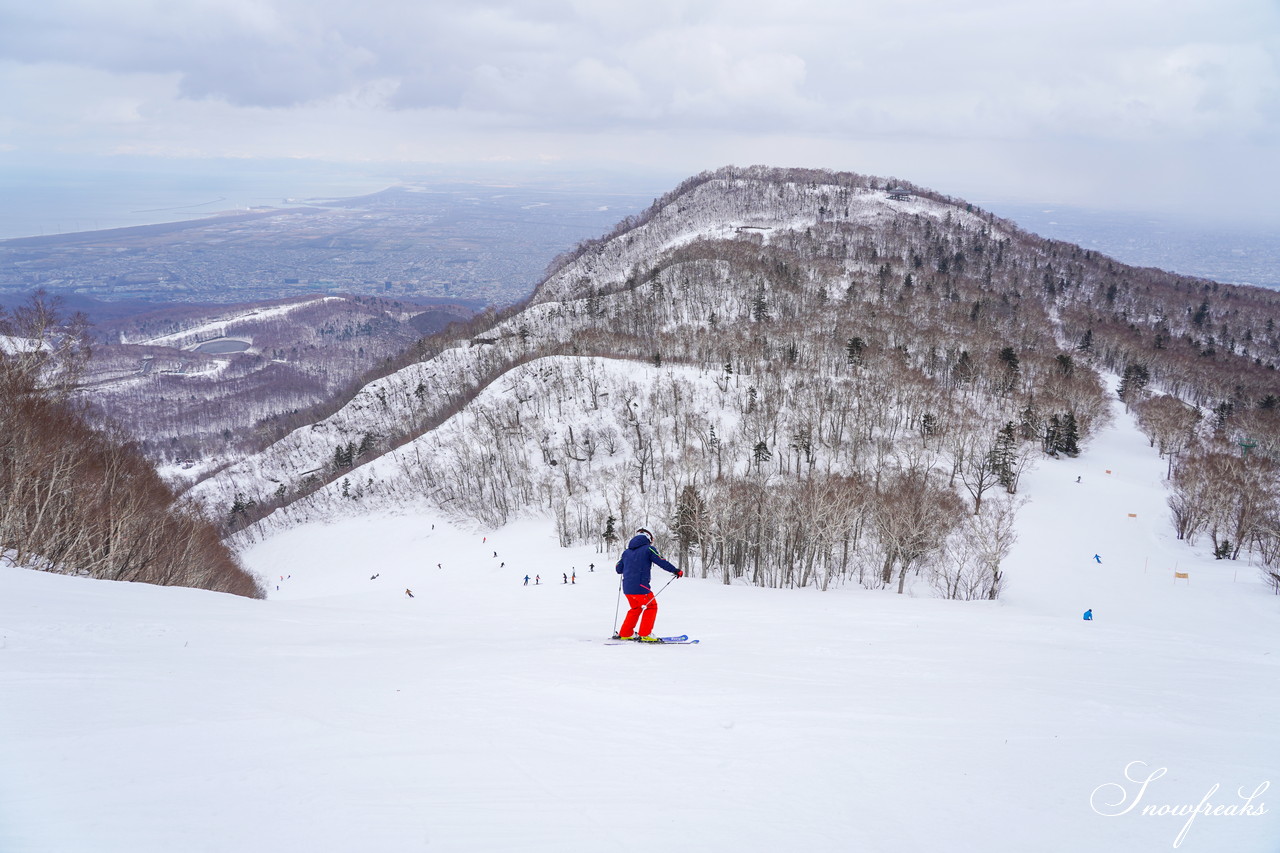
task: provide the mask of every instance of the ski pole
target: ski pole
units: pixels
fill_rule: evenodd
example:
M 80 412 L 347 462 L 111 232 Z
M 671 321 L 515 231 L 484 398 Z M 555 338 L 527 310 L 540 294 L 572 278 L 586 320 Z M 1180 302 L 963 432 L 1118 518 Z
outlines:
M 621 575 L 619 578 L 619 584 L 615 607 L 615 617 L 613 621 L 613 633 L 618 634 L 618 616 L 622 591 L 623 581 Z

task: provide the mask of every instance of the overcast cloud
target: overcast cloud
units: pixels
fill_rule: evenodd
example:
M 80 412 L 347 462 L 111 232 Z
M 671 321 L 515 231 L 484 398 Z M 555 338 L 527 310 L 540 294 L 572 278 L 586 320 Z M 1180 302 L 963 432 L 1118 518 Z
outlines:
M 1280 218 L 1272 197 L 1280 182 L 1280 5 L 1272 0 L 1082 0 L 1014 3 L 995 0 L 816 0 L 722 2 L 546 0 L 460 3 L 327 0 L 44 0 L 0 6 L 0 162 L 81 155 L 138 154 L 168 157 L 298 157 L 340 161 L 620 163 L 663 172 L 690 173 L 728 163 L 821 166 L 906 178 L 958 195 L 1157 209 L 1192 207 L 1211 213 Z

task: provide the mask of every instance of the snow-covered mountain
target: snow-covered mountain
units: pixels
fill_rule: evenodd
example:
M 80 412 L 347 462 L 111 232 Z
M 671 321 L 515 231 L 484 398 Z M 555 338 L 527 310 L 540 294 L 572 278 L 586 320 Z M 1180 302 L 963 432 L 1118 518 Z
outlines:
M 785 247 L 788 240 L 824 224 L 853 232 L 887 234 L 896 218 L 947 222 L 959 232 L 999 233 L 959 206 L 921 196 L 898 202 L 853 176 L 835 176 L 827 185 L 796 184 L 771 173 L 748 172 L 699 183 L 663 203 L 618 235 L 581 250 L 540 287 L 529 307 L 498 322 L 480 338 L 461 342 L 431 359 L 411 366 L 366 387 L 347 407 L 322 423 L 299 430 L 261 454 L 227 468 L 217 477 L 199 485 L 194 493 L 211 506 L 229 507 L 238 493 L 264 501 L 282 485 L 292 493 L 306 476 L 324 472 L 338 452 L 348 444 L 395 445 L 439 423 L 503 375 L 540 356 L 580 356 L 595 350 L 603 358 L 633 360 L 636 356 L 612 334 L 637 336 L 628 315 L 643 310 L 639 334 L 654 346 L 641 357 L 651 360 L 659 348 L 658 334 L 678 340 L 691 334 L 704 338 L 723 337 L 724 350 L 699 359 L 701 373 L 759 372 L 759 352 L 737 353 L 741 342 L 734 337 L 752 311 L 753 283 L 767 289 L 778 284 L 752 269 L 753 282 L 728 282 L 741 263 L 701 256 L 724 249 L 768 257 L 786 252 L 794 264 L 802 260 Z M 838 268 L 820 269 L 800 283 L 802 291 L 849 290 L 877 269 L 874 264 L 852 259 Z M 626 395 L 598 374 L 599 358 L 592 367 L 571 369 L 571 375 L 592 374 L 595 412 L 605 397 L 615 401 Z M 685 292 L 668 302 L 662 298 L 665 273 L 687 275 L 699 275 L 698 293 Z M 837 361 L 845 361 L 845 340 L 828 340 Z M 769 378 L 731 381 L 743 393 Z M 868 335 L 868 346 L 880 350 L 891 343 Z M 772 312 L 788 311 L 779 291 Z M 777 391 L 792 396 L 798 390 L 787 381 Z M 692 361 L 683 353 L 669 352 L 669 360 Z M 518 386 L 528 371 L 521 371 L 507 385 Z M 830 337 L 832 329 L 806 330 Z M 698 256 L 688 259 L 678 256 L 681 249 Z M 838 243 L 849 234 L 828 235 Z M 722 429 L 720 439 L 733 441 Z
M 992 535 L 963 521 L 962 502 L 1013 509 L 1019 475 L 1035 458 L 1075 453 L 1109 418 L 1101 370 L 1142 376 L 1142 388 L 1126 380 L 1129 405 L 1163 390 L 1220 417 L 1219 439 L 1247 434 L 1270 455 L 1280 447 L 1275 407 L 1263 405 L 1280 356 L 1276 295 L 1240 287 L 1209 294 L 1196 280 L 1121 265 L 1095 253 L 1033 237 L 971 205 L 892 180 L 811 170 L 723 169 L 691 179 L 607 236 L 565 253 L 528 305 L 364 388 L 342 409 L 196 486 L 192 495 L 241 527 L 275 510 L 268 520 L 245 534 L 427 497 L 460 520 L 496 526 L 527 514 L 553 519 L 561 544 L 596 543 L 642 522 L 678 536 L 706 573 L 780 586 L 858 582 L 900 587 L 929 563 L 994 563 L 972 545 Z M 989 583 L 940 581 L 946 595 L 999 595 L 997 575 Z M 909 508 L 931 506 L 908 533 Z

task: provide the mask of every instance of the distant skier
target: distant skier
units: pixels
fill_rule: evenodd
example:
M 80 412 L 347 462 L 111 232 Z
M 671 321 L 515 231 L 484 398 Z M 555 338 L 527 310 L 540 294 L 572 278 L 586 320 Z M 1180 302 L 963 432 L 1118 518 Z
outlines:
M 1076 484 L 1077 483 L 1081 483 L 1082 479 L 1082 476 L 1077 476 Z
M 576 570 L 575 570 L 570 579 L 570 583 L 576 585 Z
M 373 580 L 377 579 L 380 575 L 380 573 L 375 573 L 377 574 L 372 575 L 370 579 Z
M 563 581 L 563 583 L 567 585 L 569 582 L 567 573 L 562 573 Z
M 530 578 L 527 574 L 524 578 L 524 585 L 527 586 L 530 580 Z
M 410 589 L 406 588 L 405 593 L 408 598 L 413 598 L 415 597 Z
M 663 558 L 653 544 L 653 535 L 647 529 L 639 528 L 616 565 L 616 572 L 622 575 L 622 590 L 631 606 L 616 636 L 617 639 L 638 639 L 643 642 L 660 642 L 652 633 L 657 613 L 657 602 L 651 588 L 651 567 L 655 564 L 679 578 L 683 576 L 682 570 Z
M 540 585 L 540 575 L 536 575 L 535 578 L 535 585 Z
M 594 572 L 594 563 L 589 564 L 589 572 Z
M 1093 621 L 1093 616 L 1092 609 L 1089 609 L 1084 612 L 1083 617 L 1083 621 Z
M 1093 558 L 1097 563 L 1101 564 L 1102 561 L 1099 554 L 1095 554 Z

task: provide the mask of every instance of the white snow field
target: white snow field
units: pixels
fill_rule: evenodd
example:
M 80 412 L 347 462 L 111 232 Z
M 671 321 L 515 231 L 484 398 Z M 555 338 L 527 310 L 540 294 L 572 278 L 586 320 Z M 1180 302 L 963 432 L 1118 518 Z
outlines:
M 0 568 L 0 852 L 191 853 L 198 851 L 503 851 L 679 853 L 686 851 L 1195 851 L 1262 853 L 1280 850 L 1280 665 L 1280 603 L 1249 565 L 1217 561 L 1172 539 L 1160 480 L 1164 466 L 1123 413 L 1077 460 L 1046 461 L 1024 478 L 1019 543 L 1006 563 L 1009 587 L 1001 602 L 962 603 L 882 591 L 766 590 L 691 578 L 676 581 L 660 595 L 659 634 L 688 632 L 703 642 L 684 646 L 606 645 L 617 603 L 616 555 L 557 548 L 550 522 L 523 522 L 498 530 L 461 530 L 427 507 L 297 528 L 265 540 L 244 555 L 248 565 L 271 579 L 269 601 Z

